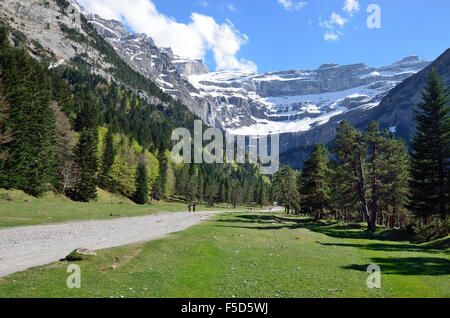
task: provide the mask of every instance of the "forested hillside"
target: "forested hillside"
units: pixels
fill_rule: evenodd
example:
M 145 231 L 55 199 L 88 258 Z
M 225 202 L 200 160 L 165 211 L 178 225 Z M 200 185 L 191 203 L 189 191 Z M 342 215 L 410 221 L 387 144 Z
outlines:
M 139 203 L 155 200 L 181 198 L 190 202 L 227 203 L 236 205 L 244 202 L 250 204 L 263 204 L 267 203 L 268 181 L 259 176 L 255 165 L 175 165 L 171 160 L 169 151 L 173 145 L 170 138 L 173 128 L 184 127 L 192 130 L 195 118 L 186 107 L 158 89 L 154 83 L 130 69 L 99 36 L 94 44 L 105 54 L 107 61 L 116 67 L 111 69 L 115 79 L 107 79 L 103 76 L 93 74 L 91 66 L 82 58 L 75 58 L 68 65 L 50 68 L 47 59 L 37 60 L 29 55 L 23 44 L 11 30 L 4 26 L 1 31 L 0 68 L 1 115 L 0 120 L 0 167 L 1 171 L 0 188 L 16 188 L 36 196 L 52 190 L 62 193 L 74 200 L 87 202 L 96 198 L 97 187 L 125 195 Z M 86 30 L 95 39 L 98 35 L 85 23 Z
M 413 229 L 423 239 L 446 236 L 449 232 L 450 186 L 450 123 L 449 90 L 444 81 L 433 68 L 427 76 L 427 82 L 415 115 L 417 133 L 412 137 L 411 152 L 404 141 L 391 131 L 380 129 L 380 125 L 373 120 L 362 132 L 344 120 L 337 126 L 337 136 L 330 148 L 320 144 L 314 145 L 310 157 L 304 161 L 302 171 L 297 173 L 289 167 L 282 168 L 274 177 L 274 198 L 286 208 L 287 213 L 311 215 L 317 220 L 326 219 L 333 219 L 345 222 L 367 222 L 367 233 L 374 234 L 378 225 L 393 228 Z

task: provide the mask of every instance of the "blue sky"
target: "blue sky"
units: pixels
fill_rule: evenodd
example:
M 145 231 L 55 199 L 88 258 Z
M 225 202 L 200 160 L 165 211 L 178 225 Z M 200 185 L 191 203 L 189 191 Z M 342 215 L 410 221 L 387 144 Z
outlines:
M 422 58 L 432 60 L 438 57 L 450 45 L 450 0 L 442 0 L 278 0 L 151 0 L 152 7 L 148 10 L 153 12 L 149 19 L 153 21 L 153 14 L 164 17 L 180 26 L 187 25 L 190 29 L 201 33 L 210 26 L 214 25 L 214 40 L 209 39 L 209 31 L 202 37 L 206 44 L 196 50 L 185 54 L 203 58 L 213 71 L 219 64 L 221 69 L 252 65 L 256 65 L 258 72 L 263 72 L 294 69 L 314 69 L 325 63 L 351 64 L 363 62 L 370 66 L 379 66 L 386 65 L 410 55 L 417 55 Z M 167 40 L 155 25 L 143 25 L 145 18 L 139 20 L 125 8 L 117 8 L 117 12 L 109 13 L 102 6 L 94 7 L 91 4 L 90 11 L 96 11 L 113 17 L 120 12 L 120 18 L 138 32 L 145 31 L 162 44 L 175 46 L 178 54 L 189 50 L 189 43 L 178 44 L 179 39 Z M 370 14 L 365 11 L 370 4 L 377 4 L 381 10 L 381 29 L 368 29 L 366 21 Z M 110 1 L 108 11 L 115 0 L 81 0 L 82 4 Z M 199 16 L 210 18 L 209 23 L 197 23 Z M 347 1 L 351 6 L 344 10 L 344 5 Z M 190 38 L 180 31 L 181 37 Z M 228 39 L 233 37 L 234 41 L 227 43 Z M 200 15 L 193 18 L 192 12 Z M 326 33 L 333 35 L 325 38 Z

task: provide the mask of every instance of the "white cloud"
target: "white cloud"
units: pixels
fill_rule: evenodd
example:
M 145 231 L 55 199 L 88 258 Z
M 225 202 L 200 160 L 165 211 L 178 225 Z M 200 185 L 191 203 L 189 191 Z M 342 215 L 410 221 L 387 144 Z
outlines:
M 327 30 L 324 36 L 324 39 L 328 41 L 335 41 L 339 39 L 343 34 L 339 29 L 343 29 L 344 25 L 349 21 L 338 14 L 334 12 L 333 12 L 329 18 L 323 22 L 320 16 L 319 21 L 319 26 Z
M 338 40 L 341 35 L 343 35 L 342 33 L 334 30 L 330 31 L 327 31 L 324 36 L 324 39 L 327 41 L 334 41 Z
M 351 15 L 355 12 L 359 11 L 360 9 L 360 5 L 358 0 L 345 0 L 345 1 L 344 5 L 343 10 L 347 12 Z
M 204 0 L 198 0 L 195 4 L 204 8 L 207 8 L 209 5 L 208 1 Z
M 249 40 L 247 36 L 239 32 L 230 21 L 219 25 L 212 17 L 196 13 L 191 13 L 189 24 L 179 23 L 173 18 L 158 12 L 152 0 L 134 0 L 132 4 L 122 0 L 79 0 L 80 4 L 84 6 L 87 11 L 99 14 L 102 18 L 118 20 L 124 22 L 134 31 L 147 34 L 154 39 L 155 43 L 160 47 L 171 47 L 174 53 L 183 57 L 195 59 L 203 59 L 208 51 L 213 52 L 217 70 L 234 69 L 250 72 L 257 72 L 257 67 L 253 62 L 243 59 L 239 60 L 236 56 L 242 45 L 246 44 Z
M 329 22 L 332 25 L 336 25 L 340 27 L 343 27 L 348 20 L 342 17 L 334 12 L 333 12 L 330 17 Z
M 291 0 L 278 0 L 278 2 L 285 10 L 290 11 L 299 11 L 304 8 L 303 7 L 307 5 L 307 2 L 303 1 L 295 3 Z
M 235 10 L 236 12 L 236 9 L 234 5 L 232 3 L 228 2 L 223 2 L 222 4 L 229 10 L 234 12 Z

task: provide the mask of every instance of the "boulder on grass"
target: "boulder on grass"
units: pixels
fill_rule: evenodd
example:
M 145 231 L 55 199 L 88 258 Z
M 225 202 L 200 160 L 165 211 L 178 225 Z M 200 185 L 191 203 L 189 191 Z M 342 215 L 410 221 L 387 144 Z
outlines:
M 91 249 L 78 248 L 70 253 L 68 256 L 66 256 L 65 260 L 70 262 L 87 260 L 97 255 L 95 251 Z
M 14 200 L 11 194 L 7 193 L 5 193 L 1 195 L 1 199 L 8 201 L 12 201 L 11 202 Z

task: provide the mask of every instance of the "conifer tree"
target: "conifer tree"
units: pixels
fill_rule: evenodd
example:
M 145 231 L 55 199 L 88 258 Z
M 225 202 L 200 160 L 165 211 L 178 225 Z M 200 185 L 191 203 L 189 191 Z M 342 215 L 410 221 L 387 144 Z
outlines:
M 8 128 L 11 134 L 11 141 L 8 145 L 8 158 L 1 167 L 2 171 L 1 186 L 20 189 L 32 195 L 38 196 L 50 190 L 55 181 L 57 170 L 55 130 L 55 118 L 50 106 L 52 95 L 49 77 L 45 74 L 45 70 L 24 51 L 6 47 L 1 50 L 0 63 L 1 76 L 0 80 L 4 86 L 4 95 L 9 108 Z
M 263 208 L 263 206 L 267 204 L 268 200 L 267 187 L 262 178 L 260 177 L 258 182 L 257 193 L 257 202 L 260 207 Z
M 360 207 L 364 220 L 367 221 L 368 227 L 368 231 L 373 233 L 375 230 L 370 220 L 368 202 L 367 177 L 367 173 L 365 165 L 367 158 L 367 146 L 362 133 L 357 130 L 347 122 L 344 121 L 338 126 L 336 139 L 332 149 L 334 154 L 338 159 L 339 164 L 342 166 L 342 173 L 344 173 L 345 177 L 351 184 L 354 190 L 358 195 L 360 203 Z
M 376 231 L 377 217 L 380 216 L 381 222 L 383 217 L 382 211 L 379 206 L 379 201 L 385 191 L 384 187 L 385 187 L 381 179 L 383 175 L 387 173 L 386 158 L 387 131 L 380 131 L 379 124 L 373 121 L 368 126 L 365 138 L 367 144 L 369 156 L 367 161 L 370 189 L 370 208 L 371 212 L 370 217 L 370 224 L 369 226 L 372 232 Z
M 196 188 L 197 200 L 200 205 L 203 201 L 204 197 L 204 183 L 203 174 L 201 173 L 200 172 L 198 177 L 194 179 L 197 183 L 196 185 L 194 181 L 193 188 Z
M 299 197 L 297 186 L 297 182 L 295 174 L 291 167 L 287 166 L 277 172 L 274 176 L 273 185 L 273 191 L 275 199 L 280 206 L 284 206 L 287 214 L 294 210 L 298 209 Z
M 102 161 L 101 171 L 99 179 L 100 186 L 111 191 L 114 191 L 114 187 L 112 178 L 108 175 L 114 163 L 115 158 L 114 139 L 112 130 L 113 129 L 109 128 L 105 137 L 103 150 Z
M 242 189 L 241 185 L 239 181 L 235 179 L 233 179 L 231 183 L 231 204 L 232 204 L 234 209 L 236 209 L 237 205 L 239 205 L 242 201 Z
M 136 191 L 133 197 L 133 199 L 135 203 L 143 205 L 148 203 L 148 177 L 147 168 L 145 163 L 145 159 L 140 161 L 137 167 L 136 174 Z
M 415 112 L 416 127 L 417 133 L 412 139 L 411 173 L 412 177 L 411 185 L 411 202 L 409 206 L 415 216 L 422 219 L 426 225 L 431 215 L 439 215 L 443 220 L 448 216 L 449 200 L 450 192 L 448 186 L 448 182 L 450 166 L 450 116 L 449 93 L 442 79 L 440 79 L 434 68 L 429 75 L 427 84 L 422 94 L 422 102 L 418 103 L 418 108 Z
M 12 141 L 11 140 L 11 132 L 7 124 L 9 116 L 9 107 L 2 97 L 0 97 L 0 170 L 3 160 L 8 156 L 7 151 L 7 144 Z
M 330 191 L 331 191 L 329 183 L 330 176 L 328 151 L 324 145 L 316 144 L 313 148 L 310 158 L 305 161 L 301 179 L 301 187 L 300 192 L 302 199 L 302 207 L 308 211 L 312 215 L 314 215 L 317 220 L 323 217 L 325 208 L 329 205 L 330 197 Z
M 158 151 L 158 155 L 157 155 L 159 166 L 159 174 L 157 179 L 152 189 L 152 199 L 159 201 L 165 198 L 165 192 L 167 180 L 168 160 L 164 149 L 162 148 L 161 147 Z
M 77 119 L 78 127 L 81 131 L 79 140 L 74 152 L 75 161 L 78 172 L 77 182 L 71 195 L 74 200 L 84 202 L 88 202 L 93 199 L 97 199 L 97 193 L 98 177 L 97 179 L 98 165 L 97 149 L 98 139 L 98 106 L 90 93 L 83 101 L 82 107 Z
M 84 129 L 80 135 L 78 143 L 75 148 L 74 153 L 75 162 L 77 167 L 78 173 L 77 183 L 71 196 L 74 200 L 82 202 L 88 202 L 97 198 L 97 189 L 98 181 L 96 175 L 98 169 L 97 150 L 97 134 L 92 130 L 88 129 Z
M 405 226 L 410 213 L 406 208 L 408 201 L 410 175 L 409 166 L 409 156 L 407 147 L 404 141 L 400 139 L 395 139 L 393 135 L 387 140 L 385 164 L 385 169 L 381 178 L 384 185 L 384 190 L 380 199 L 380 205 L 387 213 L 386 225 L 393 228 L 397 225 L 401 227 Z
M 109 172 L 111 168 L 114 163 L 115 153 L 114 145 L 113 134 L 111 129 L 108 129 L 108 131 L 105 137 L 104 145 L 104 149 L 102 159 L 102 174 L 106 176 Z

